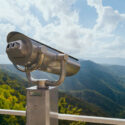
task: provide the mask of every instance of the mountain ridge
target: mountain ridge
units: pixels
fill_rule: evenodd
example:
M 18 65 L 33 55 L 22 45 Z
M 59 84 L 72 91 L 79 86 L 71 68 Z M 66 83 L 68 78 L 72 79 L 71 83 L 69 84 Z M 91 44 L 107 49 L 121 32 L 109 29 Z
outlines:
M 85 61 L 80 61 L 81 67 L 80 72 L 75 75 L 71 77 L 67 77 L 64 82 L 59 88 L 60 91 L 68 94 L 73 97 L 75 97 L 81 100 L 82 101 L 83 100 L 91 104 L 95 105 L 104 111 L 110 116 L 115 117 L 124 117 L 122 112 L 124 112 L 125 110 L 125 66 L 111 65 L 106 65 L 98 64 L 88 60 L 83 60 Z M 17 70 L 11 65 L 0 65 L 0 68 L 5 72 L 9 74 L 12 74 L 12 72 L 20 77 L 21 75 L 22 79 L 23 79 L 27 81 L 26 78 L 25 73 L 22 73 Z M 48 79 L 53 79 L 51 80 L 57 79 L 58 76 L 49 74 L 50 73 L 46 73 L 38 71 L 31 74 L 35 77 L 41 78 L 40 77 Z

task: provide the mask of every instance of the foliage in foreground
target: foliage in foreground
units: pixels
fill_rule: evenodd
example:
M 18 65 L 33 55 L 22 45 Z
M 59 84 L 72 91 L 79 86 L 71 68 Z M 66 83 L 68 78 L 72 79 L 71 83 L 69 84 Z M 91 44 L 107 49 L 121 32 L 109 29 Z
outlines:
M 0 85 L 0 108 L 3 109 L 14 109 L 21 110 L 25 110 L 25 96 L 21 94 L 17 91 L 11 88 L 10 86 L 6 85 Z M 6 115 L 0 115 L 0 125 L 24 125 L 25 123 L 25 117 L 10 116 Z
M 24 95 L 23 95 L 19 92 L 18 91 L 11 88 L 10 86 L 3 84 L 4 85 L 0 85 L 0 108 L 3 109 L 12 109 L 21 110 L 25 110 L 26 101 L 24 100 L 26 99 Z M 66 98 L 65 97 L 61 97 L 59 100 L 59 111 L 60 113 L 73 114 L 79 115 L 82 111 L 82 109 L 77 108 L 79 107 L 74 107 L 74 106 L 69 104 L 66 102 Z M 0 115 L 0 125 L 24 125 L 26 121 L 25 118 L 25 117 L 10 116 L 6 115 Z M 59 125 L 85 125 L 85 123 L 80 122 L 64 121 L 59 121 Z
M 77 108 L 79 107 L 74 107 L 74 106 L 67 103 L 66 101 L 66 97 L 61 97 L 59 100 L 59 105 L 58 103 L 59 107 L 59 112 L 65 114 L 71 114 L 80 115 L 82 113 L 82 109 Z M 59 121 L 59 125 L 84 125 L 86 124 L 82 122 L 78 122 L 66 121 L 62 120 L 64 121 Z

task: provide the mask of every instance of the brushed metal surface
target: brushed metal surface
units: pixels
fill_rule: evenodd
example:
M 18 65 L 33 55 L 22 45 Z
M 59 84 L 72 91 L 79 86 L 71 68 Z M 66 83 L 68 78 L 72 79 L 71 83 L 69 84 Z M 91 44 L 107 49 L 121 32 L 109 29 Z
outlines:
M 94 123 L 107 124 L 110 125 L 108 124 L 113 125 L 125 125 L 125 119 L 115 118 L 101 117 L 92 116 L 78 115 L 67 114 L 63 114 L 52 112 L 50 114 L 51 117 L 57 118 L 61 120 L 77 121 L 85 122 Z
M 26 111 L 18 110 L 14 110 L 4 109 L 0 109 L 0 114 L 9 115 L 22 116 L 26 116 Z
M 7 53 L 9 58 L 13 63 L 17 65 L 26 66 L 29 68 L 37 66 L 38 70 L 42 70 L 43 71 L 60 75 L 60 60 L 58 59 L 58 55 L 60 54 L 64 54 L 64 53 L 46 45 L 30 38 L 26 36 L 23 34 L 16 32 L 10 32 L 8 35 L 7 40 L 8 44 L 6 50 Z M 79 60 L 69 55 L 68 54 L 68 58 L 66 68 L 66 76 L 70 76 L 75 74 L 79 71 L 80 67 Z M 39 61 L 41 57 L 41 54 L 43 54 L 42 60 L 39 62 Z M 18 45 L 17 47 L 16 45 L 17 43 Z M 15 46 L 13 46 L 14 44 L 15 43 Z M 38 62 L 39 63 L 39 67 L 38 64 Z
M 112 124 L 117 125 L 125 125 L 125 119 L 116 118 L 100 117 L 90 116 L 76 115 L 66 114 L 62 114 L 54 112 L 50 112 L 50 117 L 53 118 L 59 119 L 62 120 L 78 121 L 88 122 L 91 123 L 98 123 L 109 124 L 114 125 Z M 26 111 L 16 110 L 0 109 L 0 114 L 9 115 L 24 116 L 26 116 Z

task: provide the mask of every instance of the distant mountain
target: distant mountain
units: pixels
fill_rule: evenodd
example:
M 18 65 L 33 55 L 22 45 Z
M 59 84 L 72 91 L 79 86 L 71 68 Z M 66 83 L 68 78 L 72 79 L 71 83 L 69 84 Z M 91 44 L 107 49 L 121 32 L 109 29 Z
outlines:
M 90 57 L 92 58 L 87 58 L 97 63 L 103 64 L 116 65 L 120 65 L 125 66 L 125 58 L 121 58 L 111 57 L 104 57 L 106 58 L 100 57 L 96 58 L 92 57 L 94 58 Z
M 67 77 L 65 80 L 65 81 L 59 88 L 60 91 L 64 93 L 64 92 L 73 97 L 74 98 L 78 99 L 82 106 L 85 101 L 87 105 L 93 105 L 89 107 L 91 109 L 90 107 L 97 109 L 97 107 L 105 114 L 106 114 L 111 117 L 125 117 L 124 115 L 125 109 L 125 66 L 113 65 L 106 65 L 98 64 L 88 60 L 85 60 L 80 62 L 81 64 L 81 68 L 79 72 L 75 75 L 71 77 Z M 15 73 L 16 75 L 16 77 L 21 77 L 21 79 L 23 79 L 27 81 L 25 75 L 25 73 L 22 73 L 17 70 L 11 65 L 0 65 L 1 70 L 7 74 L 10 75 L 14 76 Z M 39 78 L 43 78 L 55 80 L 57 77 L 56 75 L 52 75 L 48 73 L 44 73 L 39 71 L 33 73 L 33 76 Z
M 18 99 L 22 94 L 25 98 L 26 94 L 26 88 L 32 85 L 30 84 L 29 84 L 25 78 L 24 79 L 22 75 L 20 78 L 20 73 L 14 69 L 15 68 L 11 65 L 4 65 L 0 66 L 0 88 L 1 90 L 3 85 L 4 85 L 8 86 L 2 91 L 6 91 L 5 90 L 9 92 L 10 91 L 15 92 L 10 89 L 13 89 L 21 95 L 19 97 L 17 96 Z M 61 92 L 59 92 L 59 100 L 61 97 L 65 97 L 67 101 L 67 103 L 79 108 L 82 109 L 82 114 L 87 115 L 104 116 L 109 116 L 109 114 L 98 106 L 94 104 L 88 102 L 84 100 L 82 100 L 76 97 L 74 97 L 65 93 Z M 0 100 L 0 108 L 6 108 L 4 103 L 3 102 L 3 106 L 1 102 L 2 100 Z M 6 123 L 6 121 L 3 116 L 1 121 Z M 15 98 L 13 93 L 12 92 L 11 98 Z M 21 101 L 21 104 L 25 104 L 26 103 L 24 99 L 22 103 Z M 5 100 L 3 101 L 9 101 L 6 98 L 6 94 L 5 96 Z M 21 110 L 20 107 L 16 107 L 15 109 L 17 108 Z M 11 72 L 9 71 L 13 71 L 13 73 Z M 11 102 L 8 103 L 11 104 Z M 14 108 L 13 106 L 12 109 Z M 26 120 L 22 121 L 23 122 Z M 17 103 L 16 101 L 15 103 Z M 1 116 L 0 118 L 1 120 Z M 19 73 L 16 73 L 17 72 Z M 6 90 L 7 89 L 9 90 Z M 25 105 L 24 106 L 25 108 Z
M 123 66 L 110 66 L 97 64 L 90 61 L 81 61 L 81 69 L 79 73 L 73 77 L 71 78 L 73 79 L 68 78 L 61 87 L 62 90 L 70 94 L 88 102 L 96 105 L 100 107 L 106 111 L 112 116 L 115 117 L 125 117 L 123 116 L 119 116 L 120 112 L 124 110 L 125 106 L 125 77 L 124 71 L 125 73 L 125 67 Z
M 83 100 L 73 96 L 67 94 L 62 92 L 59 92 L 59 98 L 64 97 L 66 98 L 67 103 L 79 108 L 83 110 L 82 115 L 98 116 L 104 116 L 106 117 L 111 116 L 106 111 L 100 108 L 100 107 L 95 104 L 88 103 L 87 101 Z

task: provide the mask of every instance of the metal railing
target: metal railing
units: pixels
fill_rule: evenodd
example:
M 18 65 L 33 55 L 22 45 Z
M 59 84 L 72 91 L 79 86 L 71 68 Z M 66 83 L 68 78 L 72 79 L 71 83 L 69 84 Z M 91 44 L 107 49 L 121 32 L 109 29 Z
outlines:
M 65 120 L 78 121 L 93 123 L 101 123 L 105 124 L 118 125 L 125 125 L 125 119 L 111 118 L 101 117 L 87 116 L 83 115 L 79 115 L 63 114 L 51 112 L 50 115 L 50 117 L 56 118 L 61 120 Z M 0 109 L 0 114 L 10 115 L 21 116 L 26 116 L 26 111 L 16 110 L 10 110 L 4 109 Z

